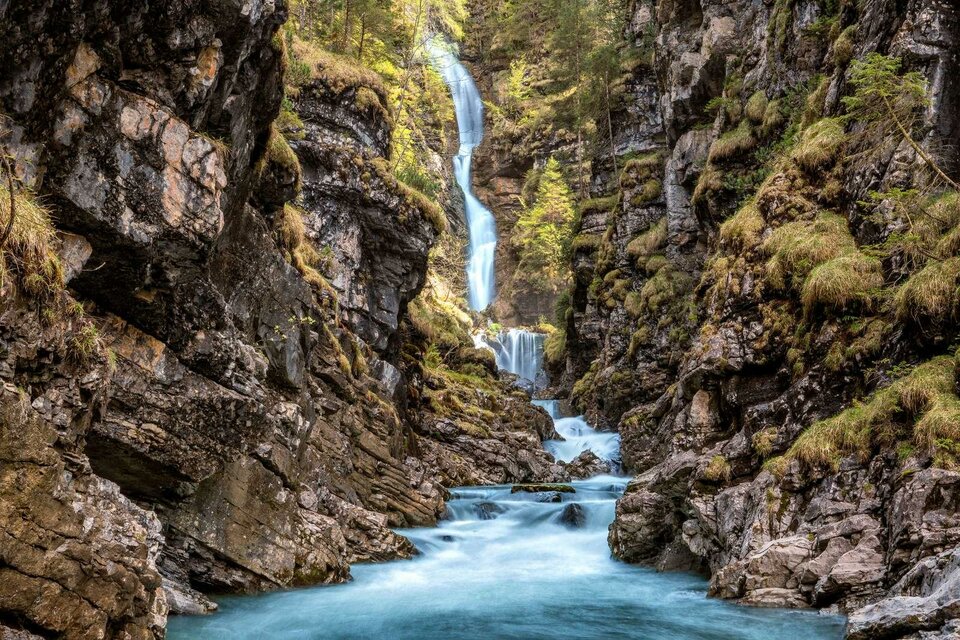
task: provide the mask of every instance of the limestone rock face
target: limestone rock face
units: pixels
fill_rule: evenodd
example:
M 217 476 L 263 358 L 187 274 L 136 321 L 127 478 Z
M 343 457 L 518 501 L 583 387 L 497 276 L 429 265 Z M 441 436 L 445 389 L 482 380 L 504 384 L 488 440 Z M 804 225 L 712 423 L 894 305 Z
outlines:
M 6 277 L 0 295 L 0 573 L 0 637 L 161 638 L 168 610 L 195 613 L 214 608 L 203 592 L 240 592 L 347 580 L 352 563 L 410 557 L 415 548 L 391 528 L 433 524 L 444 511 L 445 487 L 476 482 L 563 481 L 567 474 L 542 450 L 541 439 L 554 436 L 549 418 L 522 394 L 491 378 L 480 402 L 495 422 L 465 415 L 463 406 L 441 417 L 424 404 L 423 352 L 407 345 L 406 305 L 420 291 L 440 223 L 434 210 L 394 180 L 386 163 L 391 132 L 387 111 L 358 107 L 353 94 L 335 92 L 319 81 L 301 92 L 296 106 L 305 120 L 304 138 L 293 143 L 303 171 L 302 207 L 307 238 L 328 261 L 322 268 L 332 288 L 303 277 L 274 228 L 287 200 L 296 195 L 296 175 L 265 156 L 282 95 L 281 51 L 271 42 L 288 9 L 282 0 L 120 3 L 107 0 L 5 3 L 0 12 L 0 105 L 4 118 L 0 150 L 15 156 L 17 175 L 49 205 L 59 233 L 56 246 L 70 289 L 47 301 L 26 296 Z M 90 356 L 77 357 L 78 329 L 86 327 Z
M 761 155 L 781 140 L 763 134 L 765 107 L 794 93 L 803 97 L 806 123 L 842 113 L 841 96 L 849 94 L 847 61 L 875 50 L 895 55 L 926 78 L 935 105 L 925 112 L 923 132 L 945 166 L 960 167 L 955 148 L 940 150 L 958 128 L 960 15 L 950 2 L 864 3 L 827 16 L 818 2 L 773 3 L 756 0 L 635 1 L 630 28 L 637 46 L 653 60 L 633 71 L 631 107 L 615 115 L 616 146 L 633 157 L 616 181 L 605 177 L 612 167 L 594 167 L 594 196 L 607 195 L 611 183 L 620 187 L 619 205 L 584 210 L 572 264 L 575 280 L 566 330 L 568 358 L 553 380 L 594 423 L 621 432 L 623 465 L 636 475 L 618 504 L 608 540 L 616 557 L 662 568 L 695 569 L 711 575 L 710 594 L 760 606 L 831 607 L 851 615 L 851 638 L 951 637 L 953 616 L 951 553 L 957 543 L 956 470 L 932 468 L 930 456 L 903 457 L 879 447 L 814 472 L 795 463 L 764 466 L 765 461 L 785 453 L 808 426 L 841 410 L 862 392 L 859 375 L 883 357 L 919 362 L 929 357 L 930 340 L 895 330 L 887 334 L 880 353 L 849 355 L 842 367 L 826 360 L 831 348 L 842 346 L 844 323 L 804 311 L 796 296 L 767 280 L 769 255 L 761 245 L 780 224 L 828 209 L 845 216 L 856 245 L 872 245 L 892 231 L 860 223 L 856 202 L 871 190 L 906 184 L 917 161 L 910 150 L 892 149 L 876 161 L 852 160 L 813 171 L 762 168 Z M 727 224 L 755 192 L 760 224 L 746 231 Z M 739 128 L 753 136 L 745 152 L 728 146 Z M 808 333 L 803 348 L 786 348 L 795 331 Z M 815 35 L 827 19 L 838 23 L 830 37 Z M 765 123 L 781 132 L 785 122 L 774 117 Z

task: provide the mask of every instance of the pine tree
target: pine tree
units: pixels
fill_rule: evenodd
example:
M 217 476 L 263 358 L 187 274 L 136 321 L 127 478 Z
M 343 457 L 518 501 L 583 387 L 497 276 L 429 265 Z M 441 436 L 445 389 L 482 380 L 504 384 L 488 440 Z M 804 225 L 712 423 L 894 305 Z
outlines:
M 541 175 L 534 204 L 524 209 L 515 227 L 511 241 L 519 257 L 518 270 L 522 271 L 526 280 L 542 291 L 557 291 L 563 286 L 567 269 L 567 255 L 573 235 L 574 209 L 574 197 L 560 170 L 560 164 L 552 156 L 548 161 Z

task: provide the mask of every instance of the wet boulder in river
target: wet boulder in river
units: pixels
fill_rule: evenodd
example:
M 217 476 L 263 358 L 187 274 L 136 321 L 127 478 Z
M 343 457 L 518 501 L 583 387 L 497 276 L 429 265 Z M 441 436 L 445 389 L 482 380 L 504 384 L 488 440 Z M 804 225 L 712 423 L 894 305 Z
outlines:
M 571 528 L 582 528 L 586 523 L 586 513 L 582 506 L 578 503 L 570 503 L 565 506 L 559 517 L 559 523 Z
M 503 513 L 504 509 L 502 506 L 492 502 L 480 502 L 475 505 L 475 509 L 477 516 L 480 520 L 491 520 L 496 518 L 499 514 Z

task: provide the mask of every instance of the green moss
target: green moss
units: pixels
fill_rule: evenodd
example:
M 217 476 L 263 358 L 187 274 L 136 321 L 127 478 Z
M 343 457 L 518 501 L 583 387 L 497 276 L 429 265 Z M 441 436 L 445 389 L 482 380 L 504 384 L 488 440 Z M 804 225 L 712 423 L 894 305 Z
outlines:
M 761 127 L 761 134 L 765 137 L 769 136 L 779 129 L 785 123 L 786 119 L 783 112 L 782 104 L 780 100 L 772 100 L 767 103 Z
M 610 213 L 619 205 L 621 194 L 617 193 L 612 195 L 604 197 L 588 199 L 581 201 L 577 207 L 581 217 L 591 214 L 598 213 Z
M 287 203 L 276 215 L 274 221 L 274 232 L 278 239 L 281 249 L 285 250 L 288 260 L 301 274 L 306 282 L 326 301 L 336 304 L 338 296 L 335 290 L 317 268 L 326 261 L 306 237 L 306 230 L 303 218 L 306 213 L 294 205 Z
M 295 175 L 297 193 L 301 190 L 302 172 L 299 160 L 292 148 L 275 123 L 271 126 L 265 153 L 265 162 L 264 167 L 275 166 L 280 174 Z
M 598 249 L 602 241 L 602 237 L 597 234 L 589 234 L 581 233 L 574 237 L 573 241 L 571 243 L 571 252 L 578 252 L 591 253 Z
M 688 275 L 676 269 L 671 265 L 667 265 L 647 280 L 640 292 L 642 310 L 654 313 L 680 300 L 690 287 L 691 283 Z
M 635 319 L 639 318 L 643 312 L 643 300 L 641 294 L 637 292 L 631 291 L 626 296 L 624 303 L 625 309 L 630 316 Z
M 557 365 L 564 361 L 566 354 L 566 330 L 561 328 L 554 331 L 547 336 L 544 342 L 544 357 L 548 364 Z
M 667 218 L 663 217 L 653 224 L 644 232 L 640 234 L 629 242 L 626 248 L 627 254 L 636 259 L 645 258 L 652 255 L 657 251 L 664 246 L 667 238 Z

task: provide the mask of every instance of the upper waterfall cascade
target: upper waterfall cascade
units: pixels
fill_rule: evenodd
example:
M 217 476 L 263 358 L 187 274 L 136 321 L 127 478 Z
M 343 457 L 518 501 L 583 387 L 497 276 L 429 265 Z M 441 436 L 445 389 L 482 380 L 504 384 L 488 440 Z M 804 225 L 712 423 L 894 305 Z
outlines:
M 491 302 L 495 294 L 495 282 L 494 263 L 497 240 L 495 220 L 492 214 L 473 193 L 471 180 L 472 152 L 482 141 L 484 133 L 483 112 L 483 102 L 472 76 L 448 47 L 435 40 L 429 40 L 427 47 L 431 63 L 443 77 L 451 92 L 458 126 L 460 144 L 458 153 L 453 159 L 455 179 L 462 190 L 469 237 L 469 254 L 467 264 L 467 274 L 470 308 L 476 311 L 483 311 Z

